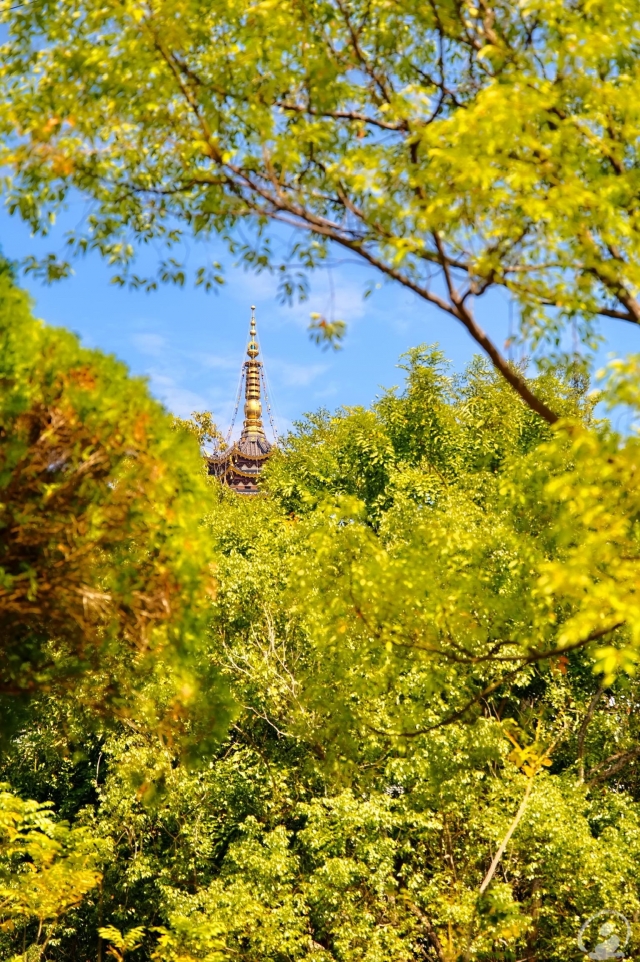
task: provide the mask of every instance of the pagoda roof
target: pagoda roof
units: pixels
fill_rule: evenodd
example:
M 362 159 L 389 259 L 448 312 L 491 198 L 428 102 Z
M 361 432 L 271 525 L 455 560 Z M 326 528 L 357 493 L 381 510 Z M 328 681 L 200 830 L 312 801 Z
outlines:
M 271 451 L 273 446 L 264 436 L 260 436 L 246 437 L 242 436 L 233 446 L 231 450 L 235 449 L 241 454 L 249 457 L 256 458 L 267 457 Z
M 229 462 L 234 463 L 238 457 L 241 460 L 253 460 L 261 462 L 269 458 L 274 446 L 263 437 L 253 438 L 241 438 L 230 447 L 219 453 L 210 455 L 208 461 L 213 464 L 222 465 Z

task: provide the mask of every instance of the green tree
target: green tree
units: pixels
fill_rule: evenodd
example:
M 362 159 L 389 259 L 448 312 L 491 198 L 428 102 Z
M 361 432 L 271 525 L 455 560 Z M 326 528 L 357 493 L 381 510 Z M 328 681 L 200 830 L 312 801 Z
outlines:
M 531 0 L 514 5 L 506 0 L 404 0 L 391 4 L 383 0 L 282 0 L 230 0 L 212 5 L 201 0 L 131 0 L 117 4 L 80 0 L 65 4 L 4 2 L 1 9 L 8 32 L 1 58 L 3 164 L 12 171 L 6 186 L 7 205 L 43 233 L 74 187 L 93 199 L 92 215 L 69 239 L 71 252 L 96 248 L 121 267 L 120 280 L 153 287 L 160 279 L 184 283 L 186 270 L 175 251 L 166 255 L 156 279 L 138 277 L 131 267 L 136 243 L 158 238 L 174 249 L 184 231 L 202 238 L 217 232 L 253 269 L 277 269 L 289 294 L 304 282 L 298 272 L 325 262 L 332 243 L 358 257 L 464 326 L 529 406 L 551 423 L 558 415 L 479 327 L 473 304 L 498 286 L 507 290 L 519 307 L 522 334 L 562 360 L 560 334 L 567 321 L 591 344 L 597 317 L 638 323 L 637 145 L 640 32 L 634 2 Z M 300 228 L 284 256 L 275 255 L 268 228 L 275 221 Z M 197 282 L 210 285 L 220 281 L 220 265 L 198 269 Z M 233 229 L 245 221 L 257 227 L 253 240 L 240 244 Z M 67 269 L 53 257 L 43 266 L 53 277 Z
M 632 917 L 639 910 L 640 783 L 636 774 L 640 693 L 634 674 L 593 674 L 598 654 L 608 644 L 621 658 L 635 650 L 629 625 L 613 628 L 603 604 L 624 598 L 624 573 L 605 584 L 599 598 L 607 635 L 589 640 L 584 605 L 595 596 L 588 579 L 598 580 L 588 545 L 600 537 L 600 515 L 578 512 L 569 530 L 566 501 L 553 492 L 577 472 L 584 483 L 580 489 L 592 508 L 604 510 L 602 523 L 612 537 L 613 500 L 592 490 L 583 440 L 593 438 L 611 453 L 611 475 L 634 459 L 634 439 L 615 439 L 605 424 L 592 423 L 591 400 L 576 387 L 546 376 L 534 385 L 556 408 L 571 416 L 575 435 L 559 437 L 517 399 L 506 384 L 481 361 L 461 376 L 451 376 L 437 350 L 418 349 L 406 359 L 406 384 L 384 395 L 372 410 L 344 410 L 307 419 L 292 435 L 267 470 L 270 496 L 240 499 L 222 486 L 213 487 L 206 529 L 216 557 L 218 589 L 210 608 L 208 633 L 199 639 L 202 664 L 212 663 L 226 679 L 239 706 L 225 742 L 207 754 L 197 770 L 184 765 L 151 728 L 105 730 L 100 742 L 101 760 L 96 778 L 94 732 L 84 734 L 85 756 L 73 761 L 51 750 L 57 730 L 48 695 L 39 696 L 26 729 L 3 759 L 3 774 L 19 792 L 39 799 L 57 781 L 69 805 L 65 813 L 109 851 L 99 898 L 92 892 L 59 927 L 48 947 L 50 960 L 93 957 L 99 929 L 112 936 L 114 952 L 131 931 L 138 958 L 163 962 L 240 958 L 247 962 L 408 962 L 416 958 L 511 962 L 514 957 L 564 962 L 574 952 L 579 925 L 604 905 Z M 633 502 L 634 488 L 610 483 Z M 11 933 L 4 934 L 7 954 L 16 950 Z M 620 526 L 614 536 L 637 537 Z M 579 554 L 586 560 L 578 582 Z
M 140 723 L 167 724 L 167 738 L 187 727 L 186 706 L 197 703 L 198 684 L 192 669 L 194 646 L 205 624 L 214 582 L 212 552 L 200 525 L 210 490 L 202 475 L 197 444 L 185 433 L 173 430 L 170 418 L 150 396 L 143 381 L 129 378 L 124 366 L 100 353 L 83 349 L 71 333 L 46 327 L 32 318 L 26 296 L 5 274 L 0 277 L 0 625 L 3 640 L 0 661 L 0 699 L 6 736 L 10 719 L 17 725 L 22 705 L 40 691 L 67 697 L 98 715 L 120 716 L 135 713 Z M 216 679 L 208 677 L 212 693 L 205 725 L 215 732 L 226 718 L 222 692 L 216 704 Z
M 84 828 L 70 828 L 65 822 L 56 822 L 51 816 L 48 805 L 20 799 L 0 786 L 0 930 L 16 934 L 18 944 L 22 943 L 22 951 L 11 958 L 17 959 L 42 957 L 61 917 L 72 908 L 80 904 L 84 896 L 99 883 L 101 876 L 99 871 L 100 847 Z

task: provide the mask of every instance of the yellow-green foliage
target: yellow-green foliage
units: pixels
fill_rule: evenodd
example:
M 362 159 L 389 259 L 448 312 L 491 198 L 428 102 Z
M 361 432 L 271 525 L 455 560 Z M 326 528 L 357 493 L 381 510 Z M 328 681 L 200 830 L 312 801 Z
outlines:
M 73 189 L 92 198 L 92 215 L 69 239 L 72 253 L 98 249 L 134 287 L 185 281 L 185 266 L 168 256 L 154 278 L 134 274 L 135 243 L 220 233 L 244 263 L 259 270 L 280 267 L 285 295 L 303 285 L 295 269 L 314 267 L 338 243 L 468 328 L 506 380 L 476 361 L 463 376 L 450 377 L 437 352 L 419 348 L 406 359 L 406 386 L 364 409 L 312 415 L 293 432 L 265 472 L 266 497 L 246 501 L 206 483 L 189 432 L 171 432 L 164 414 L 120 367 L 28 319 L 22 296 L 7 286 L 0 309 L 3 677 L 15 731 L 0 764 L 20 797 L 49 800 L 110 852 L 99 895 L 91 888 L 79 906 L 53 918 L 45 957 L 60 962 L 105 955 L 172 962 L 225 958 L 254 962 L 567 961 L 583 921 L 607 906 L 637 919 L 640 824 L 637 565 L 639 554 L 638 441 L 594 420 L 582 362 L 565 356 L 564 323 L 591 346 L 597 317 L 639 322 L 640 248 L 638 225 L 639 20 L 631 0 L 454 0 L 262 0 L 4 2 L 0 6 L 7 31 L 0 58 L 0 150 L 9 207 L 43 232 Z M 472 305 L 498 285 L 516 299 L 520 334 L 539 358 L 542 376 L 530 381 L 477 329 Z M 638 410 L 638 359 L 626 358 L 605 376 L 602 399 Z M 271 219 L 308 228 L 280 258 L 264 234 Z M 221 746 L 202 736 L 221 727 L 220 675 L 234 693 L 235 717 Z M 10 957 L 38 940 L 35 914 L 24 943 L 17 929 L 1 932 L 1 952 Z M 178 745 L 185 734 L 198 749 L 198 768 L 186 767 Z M 316 317 L 314 337 L 339 337 L 341 324 Z M 68 268 L 52 258 L 28 265 L 56 278 Z M 240 220 L 262 229 L 241 245 L 232 230 Z M 215 436 L 210 417 L 190 426 L 198 439 Z M 221 281 L 215 264 L 195 276 L 206 288 Z
M 114 359 L 82 348 L 71 333 L 47 327 L 31 316 L 26 295 L 14 286 L 8 272 L 0 276 L 0 628 L 3 640 L 0 661 L 0 706 L 4 713 L 4 732 L 21 705 L 37 692 L 68 693 L 98 714 L 123 715 L 135 709 L 140 721 L 147 713 L 155 725 L 164 717 L 176 735 L 176 725 L 185 706 L 195 700 L 198 684 L 190 665 L 195 643 L 206 624 L 208 604 L 215 589 L 210 545 L 199 525 L 210 490 L 204 478 L 197 444 L 186 432 L 174 431 L 171 419 L 151 397 L 143 380 L 129 378 L 125 367 Z M 216 719 L 209 715 L 206 725 L 215 729 Z
M 591 418 L 592 403 L 582 389 L 547 377 L 537 386 L 569 418 L 552 432 L 517 401 L 504 383 L 477 361 L 463 377 L 449 377 L 438 352 L 420 348 L 408 358 L 405 388 L 386 394 L 373 409 L 314 415 L 297 427 L 267 470 L 268 497 L 245 501 L 222 489 L 206 522 L 218 553 L 218 588 L 206 650 L 227 676 L 241 708 L 226 742 L 201 771 L 187 774 L 145 740 L 125 735 L 107 745 L 115 768 L 106 780 L 95 825 L 111 839 L 127 824 L 136 841 L 119 841 L 119 918 L 140 924 L 162 912 L 161 942 L 150 931 L 146 951 L 157 957 L 177 940 L 190 960 L 218 952 L 229 958 L 407 962 L 419 952 L 429 959 L 452 960 L 567 959 L 583 920 L 608 905 L 633 917 L 640 903 L 634 864 L 640 850 L 640 791 L 636 774 L 638 685 L 633 675 L 608 679 L 594 674 L 611 652 L 632 671 L 636 645 L 625 571 L 637 538 L 633 489 L 604 474 L 600 491 L 587 483 L 599 462 L 632 465 L 637 441 L 617 438 Z M 590 504 L 598 505 L 608 484 L 611 516 L 619 516 L 622 531 L 610 547 L 606 596 L 598 592 L 597 525 L 566 520 L 572 504 L 557 493 L 567 484 L 576 496 L 583 484 Z M 142 807 L 129 786 L 135 769 L 148 770 L 158 786 L 152 806 Z M 524 801 L 523 813 L 494 874 L 481 894 L 488 867 Z M 572 576 L 584 547 L 586 585 L 579 592 Z M 126 910 L 124 894 L 135 886 L 137 910 Z M 610 621 L 624 603 L 629 622 Z
M 482 360 L 451 376 L 438 350 L 420 347 L 404 358 L 405 383 L 371 407 L 312 415 L 294 429 L 264 472 L 265 496 L 246 500 L 204 477 L 195 444 L 116 363 L 31 320 L 21 295 L 8 285 L 4 304 L 3 479 L 6 558 L 29 538 L 32 592 L 19 593 L 21 573 L 10 569 L 26 632 L 3 610 L 7 652 L 26 654 L 13 690 L 3 692 L 14 726 L 0 757 L 0 776 L 13 786 L 0 799 L 0 955 L 62 962 L 103 957 L 161 962 L 411 962 L 418 956 L 439 962 L 509 962 L 518 957 L 563 962 L 573 954 L 580 925 L 606 906 L 635 919 L 640 908 L 636 867 L 640 853 L 638 626 L 635 585 L 638 550 L 637 435 L 619 436 L 595 418 L 586 383 L 545 373 L 530 386 L 564 417 L 552 428 L 535 415 Z M 137 608 L 126 600 L 148 579 L 150 597 L 157 589 L 155 564 L 174 585 L 176 602 L 136 645 Z M 73 618 L 73 590 L 59 612 L 47 594 L 52 568 L 62 584 L 101 586 L 110 598 L 95 618 Z M 634 405 L 635 363 L 629 360 L 604 377 L 601 399 Z M 190 433 L 212 436 L 211 418 L 200 416 Z M 49 627 L 36 617 L 39 597 L 54 611 Z M 227 687 L 234 697 L 231 714 L 221 694 Z M 37 529 L 31 522 L 33 504 L 41 507 Z
M 540 395 L 535 396 L 474 321 L 474 302 L 497 286 L 508 290 L 519 306 L 521 331 L 534 348 L 546 340 L 545 362 L 564 351 L 558 334 L 568 319 L 586 342 L 592 343 L 594 317 L 640 321 L 637 142 L 640 123 L 640 28 L 633 0 L 519 0 L 348 0 L 220 0 L 155 0 L 151 3 L 74 0 L 63 5 L 2 2 L 7 34 L 0 58 L 2 162 L 11 173 L 7 185 L 9 207 L 43 232 L 72 187 L 93 199 L 92 216 L 70 239 L 72 252 L 99 249 L 117 269 L 120 282 L 154 287 L 162 280 L 185 283 L 186 267 L 175 252 L 163 260 L 155 277 L 139 277 L 132 268 L 136 243 L 160 238 L 171 249 L 186 231 L 203 237 L 219 232 L 248 266 L 280 268 L 285 294 L 305 286 L 297 270 L 322 263 L 333 241 L 463 324 L 529 404 L 551 422 L 557 415 Z M 305 227 L 281 257 L 263 235 L 269 220 Z M 220 264 L 199 267 L 195 281 L 209 287 L 222 281 Z M 315 319 L 313 336 L 340 338 L 342 322 Z M 240 242 L 232 230 L 239 220 L 261 226 L 258 235 Z M 37 266 L 54 278 L 68 269 L 53 256 Z
M 81 903 L 84 896 L 102 880 L 99 868 L 100 846 L 85 828 L 74 828 L 53 818 L 49 804 L 22 800 L 7 790 L 7 786 L 0 786 L 0 929 L 22 936 L 30 922 L 34 941 L 25 941 L 25 953 L 15 955 L 15 959 L 38 958 L 46 949 L 55 925 L 64 914 Z

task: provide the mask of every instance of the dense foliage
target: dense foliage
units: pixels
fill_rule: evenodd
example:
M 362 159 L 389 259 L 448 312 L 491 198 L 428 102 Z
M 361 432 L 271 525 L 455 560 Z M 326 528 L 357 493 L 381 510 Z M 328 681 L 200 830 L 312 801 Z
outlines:
M 48 328 L 32 318 L 26 295 L 15 287 L 7 269 L 0 276 L 0 625 L 0 705 L 3 735 L 19 722 L 21 710 L 36 693 L 47 692 L 64 699 L 68 693 L 92 715 L 124 717 L 135 709 L 156 725 L 164 718 L 175 735 L 178 716 L 198 688 L 191 663 L 194 644 L 206 625 L 209 596 L 214 589 L 212 552 L 198 525 L 206 492 L 197 445 L 185 434 L 178 434 L 142 381 L 130 379 L 123 365 L 109 357 L 81 348 L 76 337 L 65 331 Z
M 565 324 L 592 346 L 596 319 L 639 323 L 638 168 L 639 20 L 630 0 L 304 0 L 66 0 L 1 0 L 0 143 L 5 201 L 36 231 L 45 233 L 74 190 L 91 199 L 91 213 L 68 237 L 70 255 L 97 248 L 117 269 L 116 281 L 152 288 L 160 281 L 185 282 L 180 239 L 220 234 L 246 266 L 278 272 L 286 295 L 305 288 L 304 273 L 344 248 L 464 326 L 490 359 L 454 377 L 435 348 L 418 348 L 404 359 L 405 383 L 366 409 L 314 413 L 297 426 L 266 470 L 264 496 L 244 501 L 205 477 L 196 446 L 219 437 L 209 414 L 173 422 L 119 364 L 36 322 L 4 266 L 0 271 L 0 702 L 4 722 L 0 764 L 0 956 L 21 959 L 290 962 L 407 962 L 414 959 L 566 962 L 582 923 L 605 907 L 639 918 L 640 788 L 637 775 L 640 635 L 637 582 L 640 499 L 638 431 L 622 437 L 594 416 L 583 363 L 563 338 Z M 519 331 L 539 363 L 539 378 L 511 364 L 475 320 L 475 303 L 497 286 L 507 290 L 519 310 Z M 640 409 L 640 358 L 615 363 L 603 383 L 602 403 Z M 136 245 L 160 240 L 169 248 L 155 278 L 135 275 Z M 25 266 L 59 278 L 69 267 L 53 255 Z M 290 248 L 272 244 L 274 221 L 297 227 Z M 315 339 L 340 337 L 340 321 L 316 318 Z M 195 281 L 208 287 L 221 281 L 221 265 L 201 265 Z
M 59 509 L 39 513 L 42 550 L 33 552 L 29 656 L 18 678 L 32 679 L 17 727 L 0 760 L 0 952 L 4 958 L 67 960 L 115 959 L 382 962 L 416 959 L 568 959 L 583 921 L 607 905 L 633 918 L 640 908 L 635 866 L 640 853 L 636 658 L 637 438 L 619 438 L 593 416 L 593 399 L 583 381 L 540 377 L 533 387 L 565 417 L 562 428 L 549 428 L 480 360 L 453 376 L 437 349 L 418 348 L 403 359 L 404 382 L 367 409 L 318 412 L 299 424 L 266 470 L 264 497 L 245 499 L 204 478 L 191 436 L 215 436 L 210 417 L 175 426 L 116 362 L 79 348 L 74 338 L 31 321 L 23 296 L 8 284 L 4 304 L 5 371 L 3 450 L 29 481 L 4 509 L 26 526 L 43 498 L 59 496 Z M 102 584 L 112 600 L 101 620 L 82 621 L 60 608 L 49 627 L 35 616 L 39 596 L 47 604 L 47 565 L 58 560 L 50 545 L 65 510 L 67 536 L 88 552 L 81 583 Z M 152 629 L 152 669 L 128 618 L 112 618 L 133 582 L 155 590 L 156 558 L 166 557 L 167 574 L 198 606 L 176 604 Z M 96 711 L 95 696 L 110 678 L 131 695 L 126 711 Z M 38 442 L 62 450 L 52 411 L 75 418 L 62 458 L 37 459 Z M 629 362 L 615 371 L 606 387 L 611 398 L 634 402 Z M 203 680 L 197 699 L 174 687 L 188 673 Z M 217 718 L 217 743 L 201 737 L 205 717 Z M 57 567 L 71 598 L 78 568 Z M 226 735 L 224 685 L 235 701 Z M 199 751 L 184 755 L 181 741 L 191 732 Z M 215 559 L 216 592 L 208 594 L 210 559 Z M 86 463 L 87 489 L 70 484 Z
M 69 235 L 70 253 L 97 249 L 120 268 L 119 281 L 152 287 L 162 280 L 184 283 L 187 269 L 177 244 L 183 236 L 220 234 L 252 268 L 276 270 L 288 292 L 305 283 L 302 271 L 324 261 L 337 244 L 440 310 L 443 321 L 461 323 L 526 402 L 552 423 L 559 414 L 535 393 L 476 322 L 474 303 L 496 287 L 506 288 L 518 304 L 523 335 L 561 354 L 556 336 L 568 321 L 589 342 L 595 318 L 640 322 L 638 220 L 639 20 L 632 0 L 310 0 L 156 0 L 3 2 L 0 8 L 8 32 L 0 56 L 0 150 L 7 171 L 7 203 L 35 229 L 45 232 L 73 188 L 92 199 L 91 216 Z M 155 239 L 168 245 L 156 277 L 140 277 L 133 266 L 136 244 Z M 221 282 L 220 264 L 201 265 L 196 281 L 209 285 Z M 267 227 L 277 221 L 300 228 L 276 245 Z M 38 266 L 55 277 L 69 268 L 53 254 Z M 339 335 L 342 329 L 326 319 L 315 326 L 317 335 Z M 238 236 L 238 222 L 258 229 Z

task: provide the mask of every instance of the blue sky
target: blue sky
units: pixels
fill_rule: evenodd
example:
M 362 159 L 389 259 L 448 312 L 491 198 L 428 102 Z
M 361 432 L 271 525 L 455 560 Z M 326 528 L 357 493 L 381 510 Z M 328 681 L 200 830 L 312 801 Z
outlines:
M 74 263 L 75 276 L 48 286 L 27 277 L 22 281 L 34 298 L 37 315 L 49 323 L 68 327 L 79 334 L 85 345 L 97 347 L 124 360 L 133 373 L 146 376 L 155 395 L 173 412 L 187 417 L 193 410 L 211 410 L 222 430 L 226 431 L 233 407 L 240 365 L 244 357 L 251 303 L 257 306 L 258 328 L 279 431 L 283 432 L 302 414 L 322 406 L 332 409 L 342 405 L 368 405 L 384 388 L 402 381 L 396 366 L 400 354 L 421 342 L 438 342 L 458 370 L 478 351 L 462 327 L 396 285 L 384 284 L 364 301 L 363 290 L 374 274 L 350 261 L 313 274 L 309 301 L 289 307 L 278 304 L 275 278 L 243 272 L 221 246 L 208 252 L 226 265 L 227 283 L 218 294 L 168 286 L 150 294 L 118 288 L 110 283 L 111 272 L 96 254 Z M 44 240 L 30 237 L 28 229 L 20 220 L 0 211 L 0 246 L 11 259 L 63 249 L 62 226 Z M 311 311 L 347 321 L 348 331 L 342 351 L 323 351 L 309 340 L 307 330 Z M 612 353 L 640 352 L 640 330 L 621 322 L 607 322 L 607 341 L 599 353 L 599 361 Z M 498 294 L 478 311 L 480 321 L 501 345 L 508 333 L 509 311 L 505 296 Z M 157 255 L 146 253 L 147 265 Z

